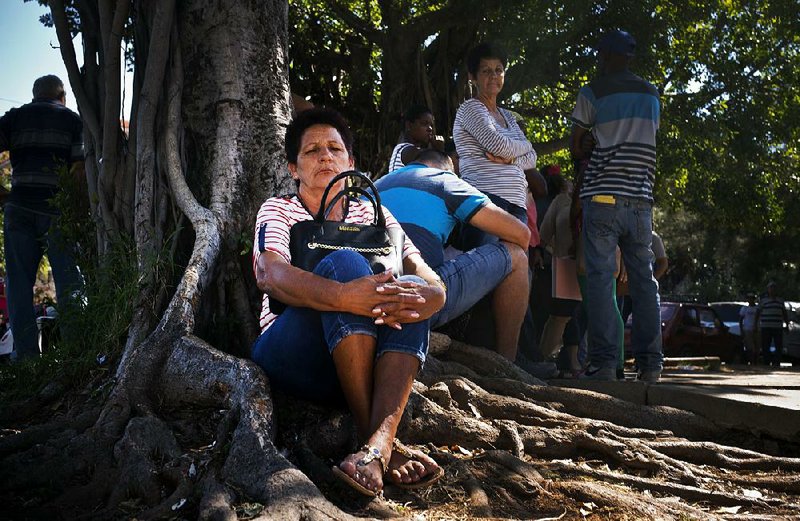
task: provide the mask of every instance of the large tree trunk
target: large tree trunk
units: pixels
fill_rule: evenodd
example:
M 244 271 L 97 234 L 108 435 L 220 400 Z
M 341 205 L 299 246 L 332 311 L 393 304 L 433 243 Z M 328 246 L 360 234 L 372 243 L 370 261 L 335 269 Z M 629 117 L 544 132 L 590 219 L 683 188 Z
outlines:
M 218 351 L 194 333 L 214 337 L 226 350 L 245 353 L 257 334 L 249 249 L 253 217 L 264 198 L 285 189 L 288 181 L 282 149 L 283 134 L 290 115 L 287 60 L 287 2 L 278 1 L 194 1 L 134 2 L 137 84 L 143 85 L 136 101 L 135 151 L 119 143 L 119 43 L 131 4 L 127 1 L 79 4 L 85 20 L 100 20 L 90 41 L 102 40 L 105 84 L 100 100 L 90 99 L 70 52 L 65 5 L 55 0 L 51 6 L 81 111 L 90 115 L 100 106 L 103 116 L 92 116 L 87 126 L 93 148 L 103 154 L 93 186 L 99 220 L 105 232 L 99 235 L 101 256 L 115 236 L 134 230 L 142 291 L 113 389 L 97 415 L 96 422 L 73 441 L 75 465 L 64 464 L 58 471 L 71 477 L 75 467 L 91 470 L 83 486 L 68 488 L 55 504 L 83 511 L 100 507 L 100 517 L 117 517 L 128 497 L 138 497 L 146 508 L 136 517 L 159 518 L 176 509 L 175 503 L 192 495 L 204 498 L 196 506 L 201 517 L 230 517 L 237 491 L 288 519 L 340 517 L 341 512 L 324 500 L 315 486 L 280 455 L 270 440 L 274 430 L 268 387 L 258 367 Z M 204 484 L 193 483 L 174 430 L 164 409 L 199 405 L 227 411 L 214 433 L 224 451 L 214 451 L 219 462 L 201 474 Z M 153 256 L 164 255 L 165 245 L 171 261 L 185 266 L 171 295 L 166 291 L 174 282 L 157 277 L 150 268 Z M 109 192 L 107 187 L 135 171 L 135 188 L 123 214 L 114 213 L 113 199 L 127 192 Z M 212 335 L 219 327 L 227 327 L 231 336 Z M 136 160 L 136 169 L 126 169 L 129 160 Z M 172 245 L 167 237 L 180 233 Z M 164 309 L 160 296 L 168 296 Z M 162 459 L 174 461 L 164 468 Z

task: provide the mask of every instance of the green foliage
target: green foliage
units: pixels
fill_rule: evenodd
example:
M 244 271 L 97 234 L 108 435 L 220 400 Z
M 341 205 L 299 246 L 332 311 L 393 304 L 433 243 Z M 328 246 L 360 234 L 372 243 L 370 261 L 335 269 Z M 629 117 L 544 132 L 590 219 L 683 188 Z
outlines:
M 525 117 L 528 137 L 537 144 L 568 136 L 570 129 L 569 117 L 579 87 L 595 76 L 594 46 L 604 31 L 615 27 L 629 30 L 637 39 L 637 54 L 631 69 L 657 86 L 663 95 L 656 194 L 657 203 L 673 220 L 694 222 L 691 228 L 675 229 L 669 238 L 677 256 L 690 255 L 698 266 L 682 274 L 716 293 L 759 287 L 766 275 L 798 280 L 800 205 L 800 98 L 800 39 L 796 1 L 725 0 L 672 2 L 665 0 L 547 3 L 528 0 L 450 2 L 445 0 L 380 2 L 291 0 L 290 5 L 291 87 L 316 103 L 337 107 L 349 116 L 357 135 L 357 159 L 362 168 L 381 170 L 399 133 L 398 109 L 416 102 L 432 104 L 439 132 L 447 134 L 459 102 L 464 98 L 465 50 L 484 38 L 503 43 L 510 55 L 502 103 Z M 540 164 L 557 163 L 568 173 L 568 158 L 562 153 L 540 157 Z M 705 241 L 703 246 L 685 250 L 683 244 Z M 716 239 L 730 236 L 731 245 Z
M 83 271 L 86 281 L 83 295 L 66 305 L 59 306 L 58 325 L 60 332 L 55 348 L 45 352 L 40 360 L 0 367 L 0 401 L 6 401 L 34 395 L 50 382 L 58 381 L 67 387 L 80 388 L 94 378 L 104 375 L 115 366 L 125 341 L 138 291 L 138 277 L 135 252 L 131 241 L 114 243 L 104 260 L 104 266 Z
M 139 290 L 139 277 L 134 242 L 126 237 L 113 242 L 101 261 L 97 256 L 94 224 L 90 219 L 85 187 L 78 172 L 71 172 L 65 167 L 59 171 L 60 192 L 52 201 L 60 211 L 59 227 L 65 241 L 76 248 L 76 259 L 85 281 L 83 291 L 69 302 L 58 303 L 57 332 L 55 336 L 55 348 L 45 351 L 41 359 L 3 367 L 0 371 L 0 400 L 12 400 L 30 396 L 38 392 L 50 382 L 57 381 L 68 388 L 79 388 L 94 378 L 104 376 L 115 366 L 124 345 Z M 153 258 L 148 269 L 155 269 L 162 261 Z

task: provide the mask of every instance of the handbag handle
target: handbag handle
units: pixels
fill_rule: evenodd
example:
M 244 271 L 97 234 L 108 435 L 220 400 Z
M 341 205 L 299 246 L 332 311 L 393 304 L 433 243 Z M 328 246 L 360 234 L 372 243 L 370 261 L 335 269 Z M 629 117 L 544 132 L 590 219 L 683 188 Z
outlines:
M 367 196 L 374 207 L 374 211 L 377 221 L 378 226 L 385 227 L 385 217 L 383 213 L 379 194 L 373 182 L 364 174 L 354 170 L 338 173 L 329 183 L 323 194 L 319 209 L 316 216 L 314 218 L 316 222 L 322 223 L 329 212 L 328 206 L 332 206 L 340 198 L 342 193 L 355 189 L 361 193 L 366 192 L 366 190 L 356 187 L 349 187 L 338 194 L 329 205 L 325 203 L 332 187 L 341 179 L 353 177 L 366 182 L 375 198 Z
M 360 187 L 352 186 L 348 186 L 333 197 L 324 212 L 324 219 L 327 219 L 329 214 L 335 206 L 338 201 L 343 197 L 350 196 L 361 196 L 367 199 L 374 207 L 378 207 L 373 194 Z M 375 213 L 372 225 L 378 224 L 379 219 L 378 212 L 373 212 Z

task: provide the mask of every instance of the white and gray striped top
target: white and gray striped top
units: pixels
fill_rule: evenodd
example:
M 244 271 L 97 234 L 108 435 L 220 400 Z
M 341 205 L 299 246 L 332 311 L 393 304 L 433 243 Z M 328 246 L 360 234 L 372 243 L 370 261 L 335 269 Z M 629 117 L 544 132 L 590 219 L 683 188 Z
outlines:
M 507 128 L 498 125 L 485 105 L 477 99 L 466 100 L 459 108 L 454 121 L 453 137 L 459 157 L 460 174 L 464 180 L 483 192 L 498 196 L 515 205 L 524 209 L 526 205 L 527 182 L 525 177 L 524 170 L 536 168 L 536 153 L 517 123 L 512 113 L 499 107 L 499 111 L 505 120 Z M 486 158 L 486 152 L 504 158 L 513 158 L 513 162 L 509 165 L 495 163 Z

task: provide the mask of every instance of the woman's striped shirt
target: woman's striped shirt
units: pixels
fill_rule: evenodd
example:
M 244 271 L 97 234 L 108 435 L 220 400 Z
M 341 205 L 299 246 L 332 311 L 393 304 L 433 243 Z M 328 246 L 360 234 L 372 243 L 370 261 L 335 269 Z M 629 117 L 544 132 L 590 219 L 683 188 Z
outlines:
M 454 121 L 453 137 L 459 157 L 459 167 L 462 178 L 482 192 L 496 195 L 521 208 L 526 208 L 527 183 L 524 171 L 536 167 L 536 153 L 517 123 L 512 113 L 502 108 L 498 108 L 506 123 L 507 129 L 497 124 L 486 106 L 476 98 L 465 101 L 459 108 Z M 508 165 L 495 163 L 486 158 L 486 152 L 502 158 L 513 158 L 512 164 Z
M 297 222 L 312 220 L 313 218 L 303 206 L 296 194 L 286 196 L 270 198 L 263 203 L 256 217 L 253 250 L 253 269 L 255 274 L 259 255 L 262 250 L 272 252 L 281 256 L 287 263 L 291 263 L 291 257 L 289 245 L 290 229 Z M 360 200 L 351 200 L 348 213 L 344 221 L 348 223 L 371 224 L 374 219 L 374 210 L 371 204 Z M 273 322 L 278 316 L 270 312 L 269 297 L 265 292 L 262 299 L 262 308 L 260 318 L 260 323 L 262 334 Z M 403 258 L 419 252 L 407 236 L 403 248 Z M 387 228 L 401 227 L 394 217 L 387 209 L 383 207 Z M 263 228 L 263 249 L 260 243 Z

